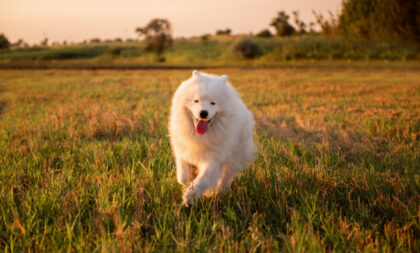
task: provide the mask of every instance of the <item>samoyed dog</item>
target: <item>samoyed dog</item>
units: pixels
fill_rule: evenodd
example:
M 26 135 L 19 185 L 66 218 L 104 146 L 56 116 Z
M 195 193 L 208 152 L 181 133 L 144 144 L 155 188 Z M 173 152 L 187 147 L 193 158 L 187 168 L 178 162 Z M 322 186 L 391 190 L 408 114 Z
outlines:
M 180 84 L 173 97 L 169 125 L 169 134 L 177 169 L 177 181 L 185 187 L 183 198 L 183 203 L 187 205 L 193 203 L 202 195 L 209 197 L 229 187 L 234 178 L 249 164 L 253 162 L 255 158 L 256 148 L 253 141 L 254 123 L 253 116 L 230 83 L 226 75 L 220 76 L 202 73 L 194 70 L 191 78 Z

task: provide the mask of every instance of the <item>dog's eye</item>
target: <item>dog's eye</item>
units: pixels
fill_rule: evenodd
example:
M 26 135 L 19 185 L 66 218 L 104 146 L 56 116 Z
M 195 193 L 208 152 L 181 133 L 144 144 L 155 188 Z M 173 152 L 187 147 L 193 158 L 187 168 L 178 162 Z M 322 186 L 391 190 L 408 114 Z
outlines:
M 194 100 L 194 103 L 198 103 L 200 101 L 198 100 Z
M 217 104 L 214 102 L 209 103 L 212 105 L 213 105 Z

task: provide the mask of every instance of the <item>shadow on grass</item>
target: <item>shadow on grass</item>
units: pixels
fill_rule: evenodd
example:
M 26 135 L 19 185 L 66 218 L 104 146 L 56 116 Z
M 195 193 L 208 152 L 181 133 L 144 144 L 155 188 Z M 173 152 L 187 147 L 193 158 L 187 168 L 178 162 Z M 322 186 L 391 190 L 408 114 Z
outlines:
M 292 149 L 292 154 L 295 158 L 293 162 L 285 165 L 296 164 L 296 160 L 302 160 L 310 166 L 316 166 L 323 158 L 326 166 L 349 169 L 355 167 L 364 167 L 367 169 L 371 167 L 378 172 L 390 171 L 397 175 L 406 173 L 413 175 L 416 170 L 412 170 L 420 160 L 417 157 L 410 155 L 410 150 L 414 150 L 410 140 L 402 140 L 394 139 L 400 143 L 398 147 L 401 152 L 394 152 L 395 148 L 389 139 L 394 137 L 375 134 L 374 136 L 360 136 L 353 132 L 347 131 L 343 129 L 334 128 L 322 124 L 314 125 L 299 118 L 279 116 L 274 119 L 264 118 L 257 118 L 257 129 L 264 139 L 270 138 L 282 145 L 286 145 L 288 149 Z

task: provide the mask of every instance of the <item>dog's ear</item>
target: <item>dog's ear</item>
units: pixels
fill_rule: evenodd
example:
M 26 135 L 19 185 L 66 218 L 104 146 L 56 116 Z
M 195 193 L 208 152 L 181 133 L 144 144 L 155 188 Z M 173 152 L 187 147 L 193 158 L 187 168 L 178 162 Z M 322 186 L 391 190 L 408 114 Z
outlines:
M 224 83 L 226 83 L 228 79 L 228 76 L 226 75 L 224 75 L 220 77 L 220 80 Z
M 197 77 L 201 74 L 200 73 L 198 70 L 193 70 L 192 75 Z

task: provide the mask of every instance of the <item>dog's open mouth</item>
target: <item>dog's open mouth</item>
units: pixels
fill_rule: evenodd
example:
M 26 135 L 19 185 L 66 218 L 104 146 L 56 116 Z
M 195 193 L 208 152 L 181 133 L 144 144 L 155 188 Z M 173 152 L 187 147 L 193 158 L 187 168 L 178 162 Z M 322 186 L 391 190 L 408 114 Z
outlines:
M 210 123 L 211 119 L 210 120 L 204 119 L 195 119 L 195 127 L 198 134 L 205 134 L 207 132 L 209 123 Z

